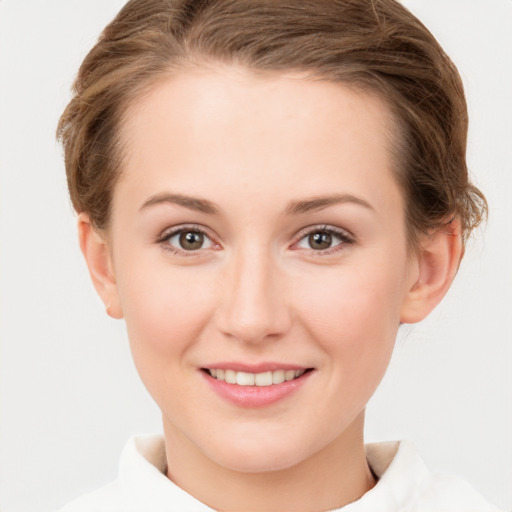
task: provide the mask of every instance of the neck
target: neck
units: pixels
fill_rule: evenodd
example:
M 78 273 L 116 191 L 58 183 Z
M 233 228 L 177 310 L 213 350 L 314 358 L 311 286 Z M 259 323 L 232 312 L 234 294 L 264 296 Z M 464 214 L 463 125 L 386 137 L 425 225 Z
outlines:
M 174 482 L 190 494 L 215 510 L 228 512 L 233 511 L 272 511 L 292 510 L 299 512 L 308 512 L 338 508 L 355 501 L 374 486 L 376 482 L 366 460 L 363 438 L 364 412 L 340 436 L 312 456 L 291 467 L 276 471 L 256 473 L 250 473 L 235 471 L 220 465 L 208 458 L 180 432 L 164 423 L 168 469 L 167 476 Z

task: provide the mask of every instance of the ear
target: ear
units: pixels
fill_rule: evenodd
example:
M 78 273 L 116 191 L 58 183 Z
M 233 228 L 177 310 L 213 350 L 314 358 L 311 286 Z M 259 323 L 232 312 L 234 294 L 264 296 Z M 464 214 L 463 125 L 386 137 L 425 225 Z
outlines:
M 97 292 L 105 306 L 107 314 L 113 318 L 120 319 L 123 315 L 119 299 L 117 286 L 113 269 L 111 256 L 105 235 L 100 233 L 94 229 L 88 215 L 81 213 L 78 217 L 78 228 L 80 247 L 86 261 L 93 284 Z
M 447 292 L 457 272 L 463 253 L 463 248 L 460 223 L 459 219 L 454 219 L 446 225 L 423 237 L 419 242 L 420 246 L 416 255 L 412 256 L 415 262 L 415 270 L 412 282 L 402 306 L 400 319 L 402 323 L 415 323 L 424 319 L 439 303 Z

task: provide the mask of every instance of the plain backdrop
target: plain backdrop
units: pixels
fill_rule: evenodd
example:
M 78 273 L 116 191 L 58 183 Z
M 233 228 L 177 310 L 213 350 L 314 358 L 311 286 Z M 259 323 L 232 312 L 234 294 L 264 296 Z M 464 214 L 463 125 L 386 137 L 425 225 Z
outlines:
M 53 139 L 57 120 L 68 99 L 70 85 L 80 63 L 102 29 L 124 3 L 120 0 L 0 0 L 0 279 L 1 284 L 0 307 L 0 509 L 5 512 L 40 512 L 54 510 L 66 501 L 115 478 L 119 453 L 129 435 L 160 431 L 160 413 L 138 379 L 130 358 L 123 322 L 108 319 L 90 283 L 76 240 L 75 219 L 67 197 L 61 151 Z M 408 0 L 404 3 L 429 27 L 459 67 L 466 86 L 470 111 L 469 164 L 473 178 L 490 200 L 490 217 L 487 226 L 478 232 L 470 245 L 455 283 L 442 305 L 422 324 L 402 329 L 390 369 L 367 410 L 367 441 L 411 438 L 431 467 L 460 475 L 503 509 L 512 508 L 512 29 L 512 0 Z

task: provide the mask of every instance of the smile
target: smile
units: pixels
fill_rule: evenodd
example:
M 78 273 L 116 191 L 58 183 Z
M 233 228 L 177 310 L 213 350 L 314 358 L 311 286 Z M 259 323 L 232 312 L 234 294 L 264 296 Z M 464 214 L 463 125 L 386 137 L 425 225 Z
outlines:
M 211 390 L 221 398 L 239 407 L 248 408 L 269 406 L 294 394 L 304 387 L 314 373 L 315 368 L 283 368 L 275 364 L 267 363 L 263 365 L 252 367 L 241 364 L 234 365 L 226 364 L 221 368 L 216 367 L 212 368 L 203 367 L 200 372 Z
M 206 369 L 207 373 L 212 377 L 220 381 L 223 381 L 229 384 L 235 384 L 241 386 L 252 386 L 263 387 L 275 385 L 294 380 L 302 376 L 307 370 L 303 369 L 299 370 L 288 370 L 280 369 L 273 371 L 269 371 L 258 373 L 252 373 L 227 369 Z

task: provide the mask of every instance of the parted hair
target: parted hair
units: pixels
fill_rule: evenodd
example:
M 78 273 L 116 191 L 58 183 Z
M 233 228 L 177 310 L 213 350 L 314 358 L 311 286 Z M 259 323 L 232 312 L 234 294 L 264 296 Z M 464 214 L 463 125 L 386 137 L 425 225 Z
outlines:
M 389 107 L 394 119 L 390 133 L 395 176 L 404 193 L 409 240 L 414 243 L 418 235 L 440 227 L 455 218 L 459 218 L 464 239 L 488 212 L 485 197 L 469 180 L 466 161 L 467 109 L 462 82 L 457 69 L 433 36 L 419 20 L 395 0 L 130 0 L 106 28 L 83 62 L 73 85 L 72 98 L 61 117 L 57 134 L 64 147 L 66 171 L 71 200 L 76 211 L 87 213 L 96 230 L 108 229 L 113 190 L 123 168 L 123 141 L 120 133 L 124 115 L 128 108 L 158 81 L 191 65 L 236 64 L 258 72 L 282 73 L 290 71 L 304 72 L 311 78 L 341 83 L 380 97 Z

